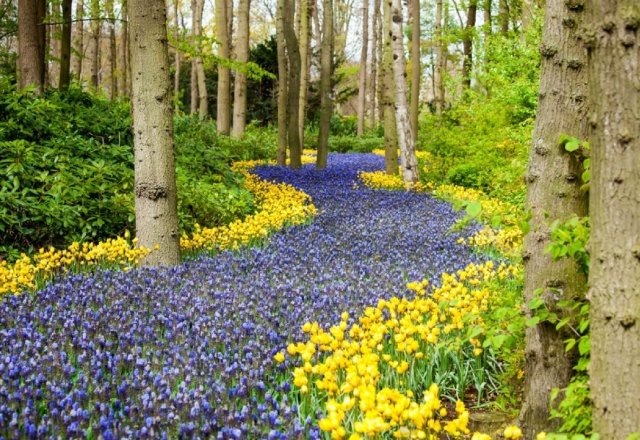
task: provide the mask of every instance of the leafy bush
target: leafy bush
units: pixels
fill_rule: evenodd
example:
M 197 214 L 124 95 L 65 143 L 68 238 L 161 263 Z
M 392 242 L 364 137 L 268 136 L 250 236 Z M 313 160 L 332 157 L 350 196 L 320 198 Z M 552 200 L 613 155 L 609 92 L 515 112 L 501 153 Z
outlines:
M 486 177 L 484 174 L 482 169 L 476 164 L 460 164 L 449 169 L 447 176 L 447 181 L 453 184 L 471 188 L 475 188 L 482 189 L 486 183 Z

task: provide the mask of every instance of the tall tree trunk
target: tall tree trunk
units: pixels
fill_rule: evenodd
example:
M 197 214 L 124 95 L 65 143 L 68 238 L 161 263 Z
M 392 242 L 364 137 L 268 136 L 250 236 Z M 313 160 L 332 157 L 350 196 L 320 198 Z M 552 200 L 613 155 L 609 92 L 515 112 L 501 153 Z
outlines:
M 640 93 L 638 79 L 640 75 L 640 9 L 637 0 L 586 0 L 589 53 L 588 62 L 590 93 L 594 112 L 591 119 L 592 137 L 592 177 L 590 195 L 590 209 L 592 233 L 590 242 L 591 262 L 589 278 L 591 361 L 589 369 L 593 412 L 593 429 L 603 439 L 625 439 L 640 430 L 640 300 L 640 194 Z
M 412 37 L 411 56 L 411 86 L 410 117 L 410 121 L 412 129 L 412 138 L 414 146 L 417 142 L 419 107 L 419 102 L 421 79 L 421 52 L 420 48 L 421 44 L 420 7 L 420 0 L 411 0 Z
M 60 24 L 62 20 L 61 2 L 47 3 L 46 22 L 47 31 L 45 48 L 45 65 L 46 79 L 45 84 L 52 88 L 59 87 L 60 60 L 61 56 L 60 51 L 62 30 Z
M 311 29 L 310 22 L 310 0 L 300 0 L 300 29 L 299 33 L 300 39 L 301 65 L 301 78 L 299 104 L 299 131 L 300 143 L 304 148 L 304 134 L 307 98 L 308 81 L 309 77 L 310 57 L 309 58 Z
M 208 115 L 208 95 L 206 87 L 206 82 L 203 59 L 202 58 L 202 43 L 203 29 L 202 25 L 204 8 L 204 0 L 197 0 L 197 28 L 196 61 L 196 68 L 198 87 L 198 111 L 200 118 L 205 119 Z M 229 134 L 228 129 L 225 134 Z
M 316 169 L 324 169 L 327 165 L 329 147 L 328 143 L 330 132 L 330 121 L 333 109 L 331 94 L 332 89 L 331 80 L 333 69 L 333 43 L 334 23 L 333 10 L 334 6 L 332 0 L 323 0 L 323 29 L 322 34 L 321 57 L 320 96 L 321 101 L 317 155 Z
M 140 246 L 153 250 L 142 262 L 146 265 L 175 265 L 180 261 L 176 182 L 174 156 L 172 106 L 166 23 L 166 8 L 164 0 L 130 0 L 130 20 L 133 44 L 131 49 L 133 131 L 134 135 L 136 230 Z
M 293 169 L 298 169 L 302 167 L 301 158 L 302 147 L 301 147 L 298 127 L 299 121 L 299 108 L 300 80 L 301 66 L 299 45 L 294 28 L 294 22 L 295 0 L 285 0 L 284 33 L 289 69 L 288 74 L 287 129 L 287 135 L 290 157 L 290 167 Z
M 70 81 L 71 53 L 72 7 L 72 0 L 63 0 L 62 5 L 62 29 L 60 55 L 59 89 L 64 90 L 68 88 Z
M 475 28 L 477 11 L 477 0 L 470 0 L 467 15 L 466 29 L 463 35 L 463 71 L 462 69 L 463 84 L 466 89 L 470 88 L 471 82 L 471 75 L 473 64 L 473 40 Z
M 522 0 L 521 25 L 522 23 L 521 34 L 521 39 L 523 42 L 525 37 L 533 22 L 534 12 L 534 7 L 533 0 Z
M 230 69 L 219 63 L 218 68 L 217 101 L 217 129 L 221 134 L 229 135 L 231 122 L 230 119 L 230 102 L 231 98 L 230 89 Z M 216 16 L 216 36 L 219 44 L 218 51 L 218 57 L 226 59 L 230 58 L 230 47 L 229 20 L 227 0 L 215 0 Z
M 385 145 L 385 170 L 387 174 L 393 175 L 397 175 L 399 171 L 398 160 L 398 138 L 395 114 L 395 90 L 393 84 L 393 74 L 392 72 L 393 54 L 391 32 L 391 5 L 389 1 L 385 0 L 383 3 L 383 53 L 381 59 L 381 65 L 380 69 L 381 73 L 381 106 L 383 110 L 384 131 Z
M 117 55 L 116 38 L 114 0 L 109 0 L 107 3 L 107 11 L 109 18 L 109 26 L 110 68 L 110 99 L 114 101 L 117 96 Z
M 438 115 L 442 114 L 445 99 L 444 94 L 444 70 L 445 64 L 444 60 L 445 56 L 443 32 L 443 0 L 436 0 L 436 11 L 434 33 L 435 41 L 436 63 L 434 74 L 434 78 L 435 86 L 434 95 L 436 114 Z
M 180 97 L 180 85 L 181 63 L 181 54 L 178 45 L 179 40 L 180 36 L 180 25 L 179 21 L 180 9 L 180 0 L 174 0 L 174 41 L 176 42 L 175 53 L 175 57 L 174 90 L 173 94 L 175 103 L 175 111 L 179 110 L 180 106 L 180 102 L 178 98 Z
M 402 24 L 403 24 L 402 11 L 402 4 L 401 0 L 391 0 L 391 27 L 393 55 L 393 73 L 396 95 L 396 124 L 398 136 L 398 142 L 400 153 L 400 171 L 405 183 L 411 185 L 417 183 L 419 179 L 418 170 L 418 165 L 415 151 L 415 147 L 411 124 L 409 117 L 408 106 L 406 94 L 407 89 L 405 75 L 406 77 L 406 70 L 404 56 Z
M 550 225 L 555 220 L 565 221 L 573 215 L 584 216 L 587 212 L 587 197 L 581 186 L 582 165 L 578 157 L 565 151 L 564 146 L 559 144 L 558 139 L 563 134 L 586 140 L 588 118 L 586 68 L 586 53 L 577 33 L 582 21 L 582 9 L 567 9 L 565 0 L 548 0 L 546 4 L 545 23 L 541 49 L 542 56 L 540 98 L 527 174 L 527 207 L 531 214 L 530 231 L 525 238 L 524 245 L 525 283 L 524 292 L 526 304 L 533 299 L 537 289 L 543 289 L 542 297 L 549 309 L 561 314 L 556 304 L 559 300 L 583 297 L 586 287 L 586 280 L 573 259 L 566 258 L 556 262 L 544 251 L 550 241 Z M 572 360 L 565 350 L 563 341 L 567 336 L 548 322 L 542 322 L 526 330 L 525 400 L 520 415 L 526 438 L 535 438 L 535 433 L 558 427 L 557 421 L 549 422 L 549 401 L 552 388 L 565 388 L 571 376 Z
M 198 80 L 196 56 L 192 54 L 191 59 L 190 82 L 190 114 L 193 115 L 198 111 Z M 192 24 L 191 30 L 192 42 L 195 46 L 195 41 L 198 37 L 197 19 L 197 15 L 199 0 L 191 0 L 192 21 L 191 26 Z
M 243 72 L 237 71 L 236 74 L 234 88 L 234 101 L 233 132 L 233 136 L 239 138 L 244 135 L 246 123 L 247 95 L 247 74 Z M 249 59 L 249 31 L 250 9 L 250 0 L 240 0 L 238 4 L 238 24 L 236 50 L 236 60 L 241 63 L 246 63 Z
M 77 0 L 76 6 L 75 19 L 77 20 L 75 25 L 76 27 L 74 41 L 74 46 L 73 65 L 72 69 L 75 76 L 81 83 L 82 79 L 82 67 L 84 56 L 84 0 Z
M 40 32 L 39 28 L 44 27 L 40 15 L 39 9 L 41 0 L 19 0 L 18 5 L 18 85 L 20 89 L 30 86 L 34 86 L 37 93 L 42 94 L 44 87 L 44 74 L 45 66 L 40 39 Z
M 284 20 L 285 0 L 277 0 L 276 25 L 276 37 L 278 65 L 278 95 L 277 104 L 278 138 L 277 163 L 283 167 L 286 163 L 287 137 L 287 113 L 288 91 L 288 66 L 286 54 L 286 45 L 284 37 Z
M 508 34 L 509 28 L 509 7 L 508 0 L 499 0 L 499 14 L 498 18 L 500 26 L 500 32 L 504 35 Z
M 381 48 L 380 39 L 380 12 L 381 0 L 374 0 L 374 8 L 372 24 L 372 33 L 371 68 L 369 92 L 370 112 L 370 126 L 374 129 L 376 128 L 377 116 L 377 109 L 376 102 L 378 94 L 378 65 L 380 46 Z
M 368 31 L 368 26 L 369 18 L 368 9 L 369 0 L 362 0 L 362 44 L 360 61 L 358 104 L 357 135 L 362 136 L 364 132 L 364 125 L 366 109 L 366 93 L 367 71 L 368 43 L 369 34 Z
M 129 24 L 128 20 L 129 16 L 128 11 L 128 0 L 122 0 L 121 9 L 121 16 L 123 21 L 121 25 L 122 27 L 122 41 L 123 51 L 122 49 L 123 56 L 121 66 L 122 66 L 123 88 L 122 96 L 131 96 L 132 85 L 131 72 L 131 68 L 129 58 L 130 45 L 129 34 Z
M 90 72 L 91 80 L 91 85 L 94 91 L 97 91 L 99 84 L 100 54 L 100 40 L 102 24 L 100 18 L 100 7 L 99 0 L 91 0 L 91 45 L 90 49 L 91 53 L 91 68 Z
M 41 76 L 40 81 L 43 85 L 43 89 L 46 88 L 47 82 L 47 71 L 48 73 L 46 57 L 47 58 L 48 39 L 50 38 L 50 34 L 48 27 L 45 23 L 47 15 L 47 0 L 37 0 L 37 24 L 38 22 L 37 31 L 38 57 L 38 63 L 44 67 L 40 71 Z
M 483 28 L 485 36 L 486 37 L 492 34 L 492 0 L 483 0 Z

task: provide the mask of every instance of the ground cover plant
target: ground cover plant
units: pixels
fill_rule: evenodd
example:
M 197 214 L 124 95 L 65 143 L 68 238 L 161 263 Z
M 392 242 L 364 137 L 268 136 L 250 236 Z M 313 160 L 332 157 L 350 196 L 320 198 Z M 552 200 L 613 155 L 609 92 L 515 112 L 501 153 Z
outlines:
M 309 166 L 299 173 L 276 167 L 256 168 L 260 178 L 291 183 L 309 193 L 320 211 L 314 224 L 278 232 L 264 247 L 225 251 L 214 257 L 201 257 L 169 269 L 136 269 L 128 272 L 100 271 L 94 274 L 72 275 L 54 282 L 34 295 L 7 296 L 1 304 L 0 322 L 1 350 L 0 414 L 3 436 L 55 435 L 68 436 L 168 436 L 216 433 L 223 438 L 308 436 L 313 439 L 322 435 L 311 419 L 300 420 L 288 362 L 278 363 L 273 356 L 304 335 L 300 327 L 304 322 L 337 323 L 346 309 L 355 316 L 377 300 L 410 295 L 404 283 L 426 278 L 436 280 L 441 271 L 462 269 L 475 259 L 467 246 L 456 244 L 459 234 L 446 234 L 457 217 L 450 205 L 421 194 L 406 192 L 380 192 L 365 188 L 353 189 L 358 170 L 374 171 L 382 166 L 382 159 L 375 156 L 351 156 L 331 157 L 331 168 L 319 173 Z

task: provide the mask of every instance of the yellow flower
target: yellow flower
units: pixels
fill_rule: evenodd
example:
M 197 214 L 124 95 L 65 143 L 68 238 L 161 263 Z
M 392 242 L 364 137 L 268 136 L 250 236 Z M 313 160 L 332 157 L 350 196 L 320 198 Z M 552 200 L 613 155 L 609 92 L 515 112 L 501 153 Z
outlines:
M 507 439 L 511 439 L 516 440 L 522 438 L 523 435 L 521 430 L 518 426 L 512 425 L 511 425 L 506 428 L 505 429 L 503 434 L 506 440 Z
M 279 363 L 280 363 L 284 362 L 285 358 L 285 356 L 284 352 L 280 351 L 274 356 L 274 360 Z

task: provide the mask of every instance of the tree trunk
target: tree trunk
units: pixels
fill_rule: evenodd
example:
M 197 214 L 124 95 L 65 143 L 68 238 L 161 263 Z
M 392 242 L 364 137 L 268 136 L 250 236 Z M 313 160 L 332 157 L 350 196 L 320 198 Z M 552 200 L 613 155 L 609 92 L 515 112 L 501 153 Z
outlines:
M 116 39 L 115 18 L 114 1 L 110 0 L 107 3 L 107 10 L 109 17 L 109 31 L 110 53 L 110 99 L 114 101 L 117 96 L 117 54 Z
M 237 70 L 236 74 L 234 88 L 234 101 L 233 132 L 233 136 L 239 138 L 244 135 L 246 123 L 247 95 L 247 74 Z M 249 36 L 250 0 L 240 0 L 238 4 L 238 24 L 236 50 L 236 60 L 241 63 L 246 63 L 249 59 Z
M 333 107 L 331 92 L 332 91 L 331 78 L 333 70 L 333 39 L 334 25 L 333 10 L 334 6 L 332 0 L 323 0 L 323 26 L 321 52 L 320 103 L 321 109 L 319 125 L 319 130 L 316 169 L 324 169 L 327 165 L 329 147 L 328 143 L 330 132 L 330 120 L 332 115 Z
M 463 67 L 462 74 L 464 87 L 468 89 L 471 85 L 471 75 L 473 63 L 473 39 L 475 27 L 477 10 L 477 0 L 471 0 L 468 7 L 466 28 L 463 37 Z
M 90 73 L 92 90 L 97 91 L 99 84 L 100 54 L 100 40 L 101 30 L 100 9 L 99 0 L 91 0 L 91 45 L 90 49 L 91 55 L 91 68 Z
M 62 90 L 66 90 L 70 83 L 71 53 L 72 5 L 72 0 L 63 0 L 62 5 L 62 28 L 60 56 L 59 88 Z
M 385 170 L 387 174 L 393 175 L 397 175 L 399 171 L 398 160 L 398 138 L 395 114 L 395 90 L 393 84 L 393 78 L 392 69 L 393 57 L 391 31 L 391 5 L 389 1 L 385 0 L 383 3 L 383 30 L 384 42 L 383 53 L 381 59 L 381 106 L 383 110 L 384 131 L 385 145 Z
M 289 68 L 288 75 L 287 128 L 287 137 L 290 155 L 290 167 L 293 169 L 298 169 L 302 167 L 301 158 L 301 147 L 298 127 L 299 121 L 299 104 L 301 64 L 298 40 L 295 34 L 294 27 L 294 22 L 295 0 L 285 0 L 284 31 L 285 42 Z
M 130 96 L 132 88 L 131 81 L 131 71 L 129 59 L 130 41 L 129 39 L 128 6 L 127 0 L 122 0 L 121 11 L 122 9 L 121 15 L 123 20 L 122 25 L 122 47 L 123 45 L 122 54 L 123 54 L 121 66 L 122 66 L 122 73 L 121 71 L 124 86 L 122 96 Z
M 419 102 L 421 78 L 421 64 L 420 55 L 421 37 L 420 14 L 420 0 L 411 0 L 412 37 L 411 56 L 411 83 L 410 120 L 412 131 L 412 138 L 414 146 L 417 142 L 419 107 Z
M 398 142 L 400 153 L 400 171 L 405 183 L 411 185 L 417 183 L 419 179 L 417 159 L 415 152 L 415 147 L 411 124 L 409 117 L 408 106 L 406 94 L 406 72 L 404 55 L 402 25 L 403 21 L 402 14 L 402 4 L 401 0 L 391 0 L 391 27 L 393 55 L 393 73 L 396 95 L 396 124 L 398 136 Z
M 62 15 L 61 7 L 63 2 L 57 1 L 57 2 L 46 5 L 45 19 L 47 32 L 45 47 L 45 69 L 46 77 L 45 84 L 52 88 L 59 87 L 59 83 L 60 63 L 61 55 L 60 51 L 62 31 L 61 27 Z
M 285 0 L 278 0 L 277 4 L 276 23 L 276 34 L 278 67 L 278 103 L 277 101 L 278 138 L 277 163 L 282 166 L 286 165 L 287 135 L 287 124 L 288 80 L 288 67 L 286 53 L 286 44 L 284 38 L 284 20 Z
M 509 30 L 509 7 L 508 0 L 499 0 L 499 14 L 498 18 L 500 25 L 500 30 L 503 35 L 507 34 Z
M 139 245 L 152 250 L 142 264 L 156 266 L 177 264 L 180 259 L 177 208 L 177 197 L 174 155 L 171 90 L 166 23 L 166 8 L 164 0 L 130 0 L 130 19 L 133 44 L 131 48 L 133 132 L 134 136 L 136 228 Z
M 592 175 L 590 197 L 590 209 L 592 233 L 590 243 L 591 262 L 589 278 L 591 361 L 589 369 L 591 392 L 593 403 L 593 429 L 603 439 L 625 439 L 640 430 L 638 415 L 640 411 L 640 293 L 640 204 L 640 90 L 637 83 L 640 76 L 640 40 L 637 35 L 640 25 L 640 10 L 637 0 L 586 0 L 589 53 L 588 62 L 590 95 L 593 99 L 593 113 L 590 119 L 592 131 Z
M 35 86 L 36 93 L 41 94 L 44 87 L 43 78 L 45 66 L 40 53 L 40 49 L 38 28 L 43 26 L 41 21 L 39 22 L 38 4 L 40 0 L 19 0 L 18 7 L 18 85 L 20 89 L 30 86 Z
M 177 46 L 179 41 L 180 35 L 179 27 L 180 27 L 179 19 L 180 9 L 180 0 L 174 0 L 174 39 L 176 43 L 175 53 L 175 57 L 174 90 L 173 94 L 175 103 L 175 111 L 179 110 L 180 106 L 180 100 L 178 99 L 180 96 L 180 85 L 181 63 L 181 55 L 180 51 Z
M 217 128 L 219 133 L 229 135 L 231 122 L 230 119 L 230 102 L 231 98 L 230 91 L 230 69 L 219 63 L 218 68 L 217 103 Z M 227 5 L 227 0 L 215 0 L 216 16 L 216 36 L 219 44 L 218 51 L 219 58 L 229 59 L 230 55 L 230 41 Z
M 484 0 L 483 5 L 483 19 L 484 23 L 483 26 L 485 37 L 491 35 L 492 31 L 492 0 Z
M 442 25 L 443 21 L 443 0 L 437 0 L 436 5 L 436 11 L 434 31 L 435 42 L 436 62 L 434 77 L 435 86 L 434 95 L 436 115 L 441 115 L 444 107 L 444 65 L 445 67 L 444 58 L 445 56 Z
M 364 132 L 364 125 L 366 109 L 366 93 L 367 71 L 368 41 L 368 25 L 369 19 L 368 8 L 369 0 L 362 0 L 362 44 L 360 62 L 358 102 L 357 136 L 362 136 Z
M 206 82 L 203 59 L 202 58 L 202 44 L 201 39 L 203 34 L 202 27 L 204 4 L 204 0 L 197 0 L 197 18 L 196 22 L 197 28 L 196 59 L 196 68 L 198 87 L 198 112 L 201 119 L 205 119 L 208 115 L 208 95 L 206 87 Z M 225 134 L 229 134 L 228 129 Z
M 73 65 L 72 69 L 75 76 L 81 83 L 82 79 L 82 65 L 84 57 L 84 0 L 77 0 L 76 6 L 75 19 L 77 20 L 75 25 L 76 27 L 75 31 Z
M 196 56 L 192 55 L 191 59 L 190 82 L 190 114 L 193 115 L 198 111 L 198 78 L 197 69 Z M 195 44 L 195 40 L 198 38 L 197 29 L 197 20 L 198 0 L 191 0 L 192 21 L 191 26 L 192 44 Z
M 524 41 L 524 39 L 533 22 L 534 12 L 534 7 L 533 0 L 522 0 L 521 23 L 522 23 L 521 32 L 521 41 Z
M 548 0 L 546 4 L 545 23 L 541 47 L 542 58 L 539 103 L 527 173 L 527 207 L 531 214 L 530 231 L 525 237 L 523 258 L 525 267 L 525 304 L 533 299 L 537 289 L 544 289 L 542 297 L 550 310 L 561 313 L 556 304 L 560 300 L 584 297 L 586 280 L 573 259 L 567 258 L 554 262 L 545 250 L 550 241 L 550 225 L 555 220 L 564 221 L 574 215 L 583 216 L 587 214 L 587 196 L 580 188 L 582 169 L 580 158 L 574 153 L 568 153 L 558 141 L 561 135 L 570 135 L 584 140 L 587 136 L 587 108 L 586 53 L 577 33 L 582 21 L 582 10 L 566 8 L 564 0 Z M 570 355 L 566 353 L 563 341 L 567 336 L 548 322 L 542 322 L 526 330 L 525 396 L 520 416 L 526 438 L 533 438 L 537 432 L 556 428 L 559 421 L 549 421 L 549 401 L 552 388 L 565 388 L 571 376 L 572 362 Z M 527 311 L 528 318 L 532 316 L 531 311 Z
M 370 125 L 372 129 L 376 129 L 377 115 L 377 108 L 376 103 L 378 92 L 378 62 L 379 56 L 378 52 L 381 46 L 380 41 L 380 12 L 381 0 L 374 0 L 374 8 L 372 24 L 372 33 L 371 68 L 369 92 L 370 112 Z
M 301 78 L 299 104 L 299 131 L 300 143 L 304 148 L 304 137 L 305 119 L 307 100 L 307 96 L 310 62 L 309 52 L 310 50 L 310 4 L 309 0 L 301 0 L 300 5 L 300 29 L 299 33 L 300 37 L 301 65 Z

